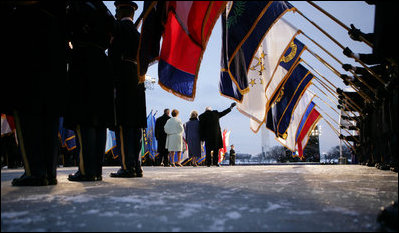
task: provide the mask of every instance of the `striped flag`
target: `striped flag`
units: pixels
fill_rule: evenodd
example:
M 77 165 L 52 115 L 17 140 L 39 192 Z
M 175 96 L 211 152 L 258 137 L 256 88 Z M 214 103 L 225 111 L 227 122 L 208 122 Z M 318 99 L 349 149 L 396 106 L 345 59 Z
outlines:
M 154 161 L 158 153 L 157 152 L 157 141 L 155 137 L 155 123 L 156 121 L 155 116 L 155 112 L 153 115 L 152 110 L 149 115 L 147 117 L 146 139 L 146 152 L 148 152 L 148 156 Z
M 309 109 L 313 109 L 315 105 L 313 101 L 312 103 L 313 98 L 314 100 L 315 94 L 309 91 L 305 91 L 296 108 L 295 109 L 291 119 L 291 121 L 287 130 L 287 135 L 286 139 L 279 137 L 276 138 L 281 144 L 290 150 L 294 152 L 296 151 L 296 145 L 297 133 L 298 129 L 300 126 L 302 119 L 307 119 L 307 117 L 309 113 Z
M 159 84 L 162 88 L 174 94 L 179 97 L 192 101 L 195 97 L 195 93 L 196 83 L 200 66 L 201 60 L 214 25 L 218 17 L 225 8 L 226 2 L 222 1 L 168 1 L 166 8 L 168 13 L 167 16 L 158 66 Z
M 201 142 L 201 157 L 197 159 L 197 164 L 200 164 L 204 162 L 206 158 L 206 154 L 205 143 L 203 142 Z
M 309 136 L 311 132 L 317 124 L 321 117 L 320 113 L 314 108 L 313 108 L 310 113 L 306 120 L 304 125 L 300 132 L 297 140 L 297 144 L 299 156 L 301 159 L 305 156 L 303 156 L 303 151 L 306 146 L 309 139 Z
M 220 163 L 225 159 L 225 155 L 227 151 L 227 149 L 229 145 L 229 139 L 231 131 L 224 130 L 222 136 L 223 144 L 223 148 L 219 149 L 218 158 L 218 163 Z

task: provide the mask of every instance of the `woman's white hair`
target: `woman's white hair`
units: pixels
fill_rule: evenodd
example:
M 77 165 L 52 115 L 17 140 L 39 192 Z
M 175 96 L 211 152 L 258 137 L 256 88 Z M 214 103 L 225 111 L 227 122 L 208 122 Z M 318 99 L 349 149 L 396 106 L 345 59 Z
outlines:
M 212 111 L 212 109 L 210 106 L 206 107 L 205 111 L 206 110 Z

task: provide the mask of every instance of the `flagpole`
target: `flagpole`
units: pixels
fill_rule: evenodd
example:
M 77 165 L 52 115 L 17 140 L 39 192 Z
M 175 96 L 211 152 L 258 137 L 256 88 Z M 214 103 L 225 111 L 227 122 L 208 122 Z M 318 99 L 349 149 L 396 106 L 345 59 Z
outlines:
M 335 90 L 331 90 L 331 87 L 328 87 L 322 80 L 317 77 L 316 76 L 316 81 L 321 84 L 323 88 L 329 92 L 334 98 L 338 100 L 339 99 Z
M 332 92 L 323 85 L 326 85 L 321 82 L 323 81 L 317 78 L 316 79 L 324 88 L 325 89 L 337 99 L 339 99 L 339 98 L 331 93 Z M 359 107 L 353 102 L 356 106 L 352 105 L 349 101 L 347 103 L 355 110 L 359 112 L 361 112 L 360 107 Z M 314 84 L 313 85 L 317 88 L 321 91 L 321 92 L 327 96 L 319 87 Z M 346 97 L 350 99 L 348 100 L 354 101 L 348 97 Z M 334 103 L 336 102 L 331 101 Z M 352 111 L 351 112 L 354 114 Z
M 332 126 L 330 122 L 325 118 L 323 116 L 323 119 L 327 122 L 325 123 L 329 123 L 328 124 L 335 134 L 339 137 L 339 133 L 336 128 Z
M 336 89 L 333 89 L 330 87 L 319 78 L 317 76 L 316 79 L 325 89 L 337 99 L 339 98 L 333 94 L 337 92 L 336 91 L 337 87 L 333 84 L 316 70 L 305 61 L 302 58 L 301 61 L 302 61 L 314 71 L 320 76 L 333 86 Z M 354 106 L 348 101 L 348 105 L 349 104 L 355 109 L 360 112 L 360 110 L 361 108 L 351 99 L 345 94 L 343 93 L 346 98 L 355 105 L 356 105 L 356 107 Z
M 339 132 L 335 129 L 327 119 L 323 117 L 323 118 L 325 121 L 330 127 L 333 131 L 338 137 L 340 136 Z M 355 151 L 357 150 L 345 139 L 343 139 L 347 146 L 349 146 Z
M 317 99 L 319 99 L 329 107 L 337 114 L 339 114 L 339 112 L 335 109 L 332 107 L 317 95 L 314 95 L 319 98 Z
M 338 125 L 340 130 L 340 135 L 341 133 L 341 126 L 340 128 L 341 124 L 340 123 L 335 121 L 331 116 L 324 111 L 322 110 L 320 106 L 316 105 L 319 109 L 319 110 L 329 117 L 332 121 Z M 346 133 L 347 133 L 352 136 L 354 135 L 352 134 L 348 131 L 349 130 L 344 129 Z M 358 142 L 359 142 L 356 138 L 354 139 Z M 339 115 L 340 117 L 340 112 Z
M 314 83 L 312 83 L 314 87 L 315 87 L 323 94 L 334 104 L 338 105 L 338 103 L 334 102 L 334 100 L 329 96 L 319 87 Z M 337 96 L 336 98 L 338 98 Z
M 343 62 L 338 59 L 326 49 L 322 46 L 307 35 L 302 31 L 300 30 L 301 33 L 307 38 L 315 44 L 321 49 L 325 52 L 331 57 L 335 60 L 342 66 L 343 64 Z M 366 81 L 360 77 L 352 70 L 348 71 L 356 78 L 361 82 L 368 88 L 376 94 L 377 94 L 376 90 L 369 85 L 368 85 Z
M 347 100 L 348 98 L 348 102 L 347 103 L 355 110 L 359 112 L 361 112 L 361 108 L 350 98 L 344 93 L 342 93 L 346 98 Z M 336 90 L 329 91 L 331 90 L 331 87 L 328 87 L 327 84 L 324 83 L 321 79 L 317 78 L 315 79 L 330 93 L 337 99 L 340 99 L 331 92 L 337 93 L 336 92 Z
M 307 2 L 320 11 L 326 15 L 331 19 L 341 26 L 342 27 L 348 31 L 352 30 L 351 29 L 343 23 L 333 16 L 323 9 L 313 2 L 311 1 L 307 1 Z M 360 36 L 360 39 L 369 46 L 372 47 L 373 47 L 373 44 L 366 39 L 362 36 Z
M 339 77 L 340 77 L 340 73 L 333 67 L 329 64 L 323 59 L 319 56 L 307 48 L 306 47 L 307 51 L 308 51 L 315 57 L 335 74 Z M 371 102 L 371 98 L 369 97 L 358 88 L 350 81 L 348 81 L 351 85 L 363 98 L 364 99 L 370 102 Z
M 333 89 L 330 87 L 320 79 L 317 76 L 316 79 L 323 85 L 324 83 L 325 88 L 328 87 L 332 92 L 336 93 L 336 91 L 337 87 L 333 84 L 326 78 L 322 75 L 315 69 L 311 66 L 305 61 L 302 58 L 301 62 L 302 61 L 314 71 L 327 82 L 331 85 L 334 89 Z M 362 109 L 350 98 L 344 93 L 343 94 L 349 101 L 355 105 L 354 107 L 351 103 L 352 107 L 356 108 L 360 113 L 360 109 Z
M 316 54 L 308 48 L 306 48 L 309 53 L 310 53 L 322 63 L 328 68 L 335 74 L 339 77 L 341 77 L 340 73 L 332 66 L 322 58 Z M 348 81 L 351 85 L 351 87 L 357 91 L 364 99 L 371 102 L 372 99 L 369 97 L 362 91 L 350 81 Z
M 314 86 L 328 98 L 329 98 L 332 103 L 335 104 L 336 104 L 328 95 L 321 90 L 321 88 L 320 88 L 313 83 L 312 83 Z M 350 104 L 352 108 L 359 112 L 361 110 L 359 110 L 352 105 L 348 102 L 349 106 Z M 329 90 L 325 87 L 324 87 L 322 83 L 321 83 L 325 90 L 326 89 L 328 92 Z M 354 115 L 356 115 L 351 109 L 350 112 Z M 337 100 L 339 98 L 333 95 Z
M 341 114 L 334 109 L 327 103 L 319 97 L 320 96 L 314 95 L 317 97 L 325 104 L 331 108 L 332 109 L 333 109 L 336 114 L 340 115 Z M 326 115 L 330 117 L 334 122 L 335 123 L 340 126 L 341 126 L 340 123 L 336 122 L 330 115 L 323 111 Z M 349 134 L 353 136 L 350 132 L 345 129 L 345 131 Z M 321 111 L 323 110 L 320 107 L 320 106 L 317 105 Z M 351 121 L 352 126 L 356 126 L 352 123 Z
M 340 136 L 338 132 L 331 124 L 327 119 L 323 117 L 323 118 L 325 121 L 330 127 L 333 131 L 338 137 Z M 344 139 L 345 144 L 348 146 L 350 146 L 356 153 L 356 150 L 349 142 L 348 143 L 346 139 Z
M 335 39 L 320 27 L 315 23 L 305 16 L 302 12 L 297 9 L 295 9 L 295 12 L 297 12 L 304 18 L 318 29 L 325 35 L 341 48 L 344 50 L 346 48 L 341 44 Z M 359 59 L 355 57 L 352 57 L 355 61 L 359 63 L 372 75 L 384 85 L 385 85 L 384 81 L 373 71 L 364 63 Z
M 306 62 L 303 59 L 302 61 L 314 71 L 327 82 L 332 86 L 332 88 L 325 83 L 324 81 L 317 77 L 316 78 L 319 82 L 320 83 L 327 89 L 325 90 L 330 90 L 330 93 L 335 97 L 337 87 L 333 84 L 326 78 L 322 75 L 315 69 Z M 337 96 L 336 98 L 338 99 Z

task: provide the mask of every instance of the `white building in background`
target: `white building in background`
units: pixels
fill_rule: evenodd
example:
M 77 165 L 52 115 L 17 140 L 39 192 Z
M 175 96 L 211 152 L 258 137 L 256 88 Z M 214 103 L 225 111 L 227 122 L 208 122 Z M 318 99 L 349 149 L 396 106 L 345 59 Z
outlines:
M 261 135 L 261 150 L 264 156 L 265 156 L 267 151 L 269 151 L 275 144 L 276 146 L 276 141 L 275 141 L 273 133 L 269 130 L 265 128 L 267 127 L 262 126 L 260 131 Z

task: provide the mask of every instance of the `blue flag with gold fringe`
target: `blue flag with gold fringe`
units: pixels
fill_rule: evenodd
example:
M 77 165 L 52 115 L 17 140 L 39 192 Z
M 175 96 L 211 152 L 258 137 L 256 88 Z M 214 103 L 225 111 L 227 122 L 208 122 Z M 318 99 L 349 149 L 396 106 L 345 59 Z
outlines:
M 298 102 L 310 84 L 310 83 L 314 76 L 303 66 L 298 63 L 297 64 L 290 75 L 283 85 L 280 87 L 278 92 L 273 96 L 271 108 L 268 112 L 267 122 L 266 127 L 270 129 L 275 133 L 277 137 L 286 138 L 286 131 L 288 127 L 291 120 L 292 114 Z
M 205 161 L 206 157 L 206 151 L 205 144 L 203 141 L 201 144 L 201 157 L 197 159 L 197 164 L 201 164 Z
M 284 1 L 235 1 L 222 16 L 222 50 L 221 67 L 220 90 L 223 95 L 241 101 L 242 97 L 248 90 L 248 81 L 247 74 L 252 60 L 264 36 L 272 25 L 287 11 L 294 9 L 292 5 Z
M 151 158 L 154 162 L 157 155 L 157 141 L 155 137 L 155 112 L 153 115 L 152 110 L 149 115 L 147 117 L 147 127 L 145 135 L 145 143 L 146 153 L 148 153 L 149 158 Z
M 114 131 L 107 129 L 107 134 L 106 145 L 105 154 L 110 153 L 112 154 L 112 158 L 115 159 L 120 158 L 120 147 L 121 146 L 117 145 L 115 133 Z
M 77 148 L 77 139 L 74 131 L 72 130 L 67 129 L 63 127 L 63 123 L 64 121 L 63 117 L 60 117 L 59 120 L 59 128 L 58 135 L 61 143 L 61 147 L 65 148 L 69 151 L 71 151 Z

